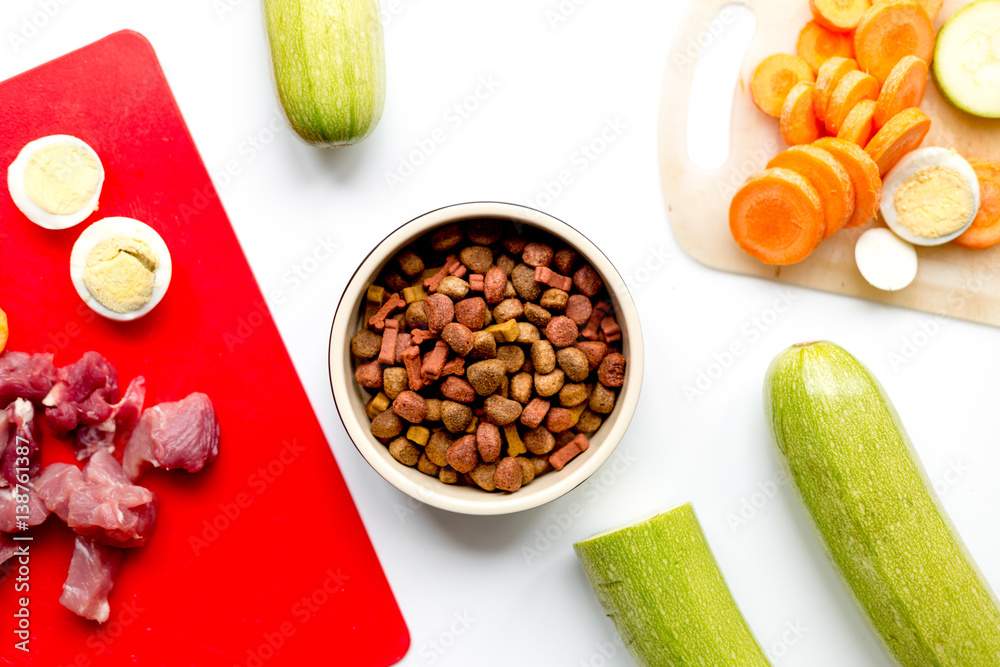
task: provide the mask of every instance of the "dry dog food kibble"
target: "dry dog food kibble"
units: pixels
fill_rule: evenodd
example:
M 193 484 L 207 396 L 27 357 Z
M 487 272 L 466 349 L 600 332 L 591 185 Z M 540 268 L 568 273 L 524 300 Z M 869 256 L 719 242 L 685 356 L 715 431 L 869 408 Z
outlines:
M 365 407 L 373 436 L 386 445 L 392 458 L 446 484 L 466 484 L 490 492 L 514 493 L 539 476 L 563 468 L 588 449 L 591 437 L 611 412 L 627 374 L 626 358 L 622 353 L 622 335 L 601 276 L 575 250 L 542 233 L 494 220 L 479 220 L 444 226 L 417 240 L 394 257 L 366 295 L 363 326 L 349 342 L 357 383 L 371 393 Z

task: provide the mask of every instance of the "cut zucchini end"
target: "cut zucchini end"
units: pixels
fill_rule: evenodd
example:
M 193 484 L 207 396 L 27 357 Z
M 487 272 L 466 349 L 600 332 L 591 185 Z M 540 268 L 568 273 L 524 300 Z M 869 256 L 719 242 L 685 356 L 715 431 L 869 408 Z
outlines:
M 932 67 L 933 78 L 943 97 L 956 108 L 972 115 L 988 118 L 1000 118 L 1000 0 L 977 0 L 954 14 L 939 31 L 936 43 Z

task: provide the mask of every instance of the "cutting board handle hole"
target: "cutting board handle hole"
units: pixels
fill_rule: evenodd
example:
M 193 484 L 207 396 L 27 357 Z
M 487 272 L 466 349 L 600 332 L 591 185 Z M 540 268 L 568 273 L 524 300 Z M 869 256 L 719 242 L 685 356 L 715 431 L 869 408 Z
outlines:
M 733 93 L 739 82 L 740 68 L 756 27 L 756 20 L 752 11 L 744 4 L 727 4 L 694 36 L 688 38 L 688 44 L 682 47 L 685 56 L 695 60 L 686 129 L 688 156 L 692 163 L 703 169 L 714 169 L 725 163 L 729 156 L 731 117 L 733 105 Z

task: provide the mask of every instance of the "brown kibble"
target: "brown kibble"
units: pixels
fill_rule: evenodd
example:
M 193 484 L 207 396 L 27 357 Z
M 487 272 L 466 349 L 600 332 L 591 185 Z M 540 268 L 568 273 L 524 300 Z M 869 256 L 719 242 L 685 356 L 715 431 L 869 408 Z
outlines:
M 568 299 L 565 311 L 566 316 L 575 322 L 578 326 L 582 326 L 586 324 L 590 317 L 593 309 L 590 299 L 580 294 L 573 294 Z
M 533 454 L 541 456 L 547 454 L 552 451 L 555 445 L 555 439 L 552 433 L 542 426 L 529 431 L 522 438 L 527 449 Z
M 453 321 L 455 313 L 453 301 L 447 295 L 435 293 L 423 301 L 428 324 L 428 329 L 434 333 L 440 333 L 446 325 Z
M 572 382 L 582 382 L 589 376 L 590 370 L 589 362 L 585 353 L 576 347 L 567 347 L 559 350 L 556 354 L 557 362 L 559 366 L 565 373 L 567 378 Z
M 519 371 L 523 366 L 525 359 L 525 355 L 523 349 L 516 345 L 505 345 L 497 349 L 497 358 L 505 363 L 505 371 L 509 374 L 513 374 Z
M 446 432 L 438 430 L 433 432 L 424 448 L 425 453 L 434 464 L 440 466 L 447 466 L 446 453 L 453 443 L 452 439 Z
M 495 424 L 501 426 L 505 426 L 515 421 L 521 414 L 523 409 L 521 404 L 513 400 L 494 394 L 486 398 L 484 402 L 484 408 L 486 416 Z
M 383 379 L 381 366 L 376 359 L 373 361 L 358 365 L 355 371 L 355 379 L 357 383 L 363 387 L 370 389 L 381 389 Z
M 525 301 L 538 301 L 542 291 L 542 286 L 534 280 L 534 268 L 522 263 L 515 266 L 511 273 L 510 280 L 513 287 L 519 297 Z
M 405 288 L 409 286 L 409 281 L 401 274 L 397 272 L 391 272 L 385 275 L 384 281 L 389 290 L 396 292 L 400 292 Z
M 521 457 L 516 458 L 520 465 L 522 470 L 522 485 L 525 485 L 533 481 L 535 474 L 535 468 L 531 461 L 527 458 Z
M 408 388 L 408 377 L 405 368 L 399 367 L 386 367 L 383 372 L 383 389 L 390 400 L 394 400 L 402 392 Z
M 535 267 L 535 280 L 539 283 L 554 288 L 567 291 L 573 288 L 572 279 L 552 271 L 549 267 Z
M 542 243 L 532 242 L 526 245 L 522 254 L 522 261 L 527 265 L 531 267 L 548 267 L 551 263 L 554 255 L 554 251 L 552 247 Z
M 495 476 L 498 466 L 494 463 L 483 463 L 475 467 L 469 474 L 473 482 L 478 486 L 485 491 L 491 492 L 496 490 Z
M 607 314 L 612 308 L 611 304 L 604 301 L 599 301 L 594 307 L 591 316 L 586 324 L 581 331 L 581 335 L 585 338 L 592 341 L 600 340 L 600 325 Z
M 548 461 L 547 457 L 540 456 L 538 457 L 533 457 L 529 459 L 532 464 L 535 471 L 535 476 L 538 477 L 548 472 L 552 469 Z
M 394 400 L 392 406 L 393 411 L 400 417 L 411 423 L 417 424 L 422 423 L 426 415 L 426 404 L 424 398 L 413 391 L 407 390 L 398 394 Z
M 473 345 L 473 334 L 469 327 L 456 322 L 451 322 L 444 327 L 441 333 L 441 339 L 445 341 L 451 348 L 454 352 L 460 356 L 464 356 L 471 352 Z
M 575 322 L 568 317 L 562 315 L 553 317 L 545 329 L 545 336 L 555 347 L 566 347 L 573 344 L 577 339 L 579 335 L 579 329 Z
M 564 310 L 568 302 L 569 294 L 565 291 L 557 289 L 548 289 L 541 295 L 540 305 L 544 308 L 552 310 Z
M 427 327 L 427 319 L 424 307 L 424 301 L 422 300 L 409 304 L 404 315 L 405 325 L 410 329 L 423 329 Z
M 560 433 L 567 431 L 573 427 L 573 417 L 568 409 L 561 407 L 553 407 L 548 412 L 546 419 L 546 428 L 552 433 Z
M 513 284 L 511 280 L 507 280 L 505 284 L 503 295 L 503 299 L 512 299 L 518 297 L 518 293 Z
M 472 386 L 465 380 L 455 376 L 449 376 L 442 383 L 440 387 L 441 394 L 447 399 L 464 404 L 472 403 L 476 397 L 476 393 Z
M 431 246 L 434 251 L 439 252 L 446 252 L 454 247 L 463 240 L 463 233 L 459 224 L 450 224 L 433 232 L 431 236 Z
M 517 263 L 515 260 L 508 255 L 502 255 L 497 258 L 495 264 L 504 271 L 504 275 L 508 277 Z
M 585 402 L 589 397 L 589 391 L 585 385 L 581 383 L 568 383 L 563 386 L 559 393 L 559 397 L 560 405 L 566 408 L 570 408 L 575 407 Z
M 472 331 L 477 331 L 481 329 L 485 326 L 485 318 L 487 307 L 485 300 L 479 296 L 462 300 L 455 304 L 455 321 L 461 324 Z
M 469 382 L 480 396 L 488 396 L 497 390 L 505 376 L 506 365 L 501 359 L 491 359 L 471 364 L 466 371 L 466 375 Z
M 551 312 L 532 302 L 524 303 L 524 315 L 528 322 L 538 327 L 545 327 L 552 318 Z
M 501 268 L 494 266 L 485 273 L 484 280 L 484 297 L 487 303 L 493 305 L 500 303 L 503 300 L 504 290 L 507 283 L 507 276 Z
M 496 338 L 491 332 L 483 331 L 475 331 L 473 337 L 473 345 L 472 356 L 476 358 L 487 359 L 491 359 L 496 356 L 497 350 Z
M 528 322 L 518 322 L 519 333 L 515 341 L 516 343 L 524 345 L 530 345 L 539 340 L 540 340 L 540 332 L 536 326 Z
M 381 440 L 388 440 L 396 437 L 400 435 L 403 429 L 403 424 L 396 413 L 392 410 L 386 410 L 378 415 L 372 420 L 371 427 L 371 431 L 372 435 Z
M 584 264 L 573 274 L 573 283 L 582 294 L 588 297 L 592 297 L 596 296 L 603 286 L 603 282 L 596 270 L 588 264 Z
M 480 245 L 464 247 L 459 254 L 460 261 L 473 273 L 484 274 L 490 269 L 493 264 L 493 252 L 487 247 Z
M 571 460 L 584 451 L 589 448 L 589 440 L 582 434 L 578 434 L 573 440 L 557 450 L 549 456 L 549 462 L 555 470 L 560 471 Z
M 513 255 L 520 255 L 527 244 L 527 240 L 519 236 L 509 236 L 504 239 L 502 243 L 506 250 Z
M 389 445 L 389 452 L 391 456 L 399 462 L 409 467 L 415 466 L 419 461 L 421 454 L 420 450 L 414 443 L 403 437 L 396 437 Z
M 489 463 L 495 462 L 499 458 L 503 442 L 498 427 L 492 423 L 483 422 L 479 424 L 476 433 L 476 442 L 478 451 L 481 458 L 484 462 Z
M 419 471 L 430 476 L 437 476 L 439 473 L 440 467 L 432 462 L 425 452 L 421 452 L 416 466 Z
M 593 412 L 601 414 L 609 414 L 613 410 L 616 398 L 615 392 L 601 384 L 596 384 L 592 392 L 588 406 Z
M 439 480 L 443 483 L 451 485 L 457 484 L 459 479 L 458 473 L 453 469 L 447 466 L 444 466 L 439 469 L 438 476 Z
M 523 410 L 520 419 L 521 423 L 531 429 L 537 428 L 545 418 L 550 408 L 550 402 L 537 397 L 530 400 Z
M 523 405 L 530 401 L 533 388 L 533 382 L 532 375 L 527 372 L 519 372 L 510 379 L 509 392 L 510 398 L 517 401 Z
M 588 360 L 588 364 L 591 371 L 596 370 L 607 353 L 608 349 L 605 343 L 598 341 L 583 341 L 575 344 L 575 347 L 583 352 L 586 356 Z
M 522 316 L 524 311 L 522 301 L 512 298 L 504 300 L 493 309 L 493 316 L 494 320 L 497 324 L 501 324 L 509 320 L 516 319 Z
M 565 445 L 574 439 L 577 434 L 576 432 L 567 430 L 559 433 L 555 434 L 555 449 L 558 449 Z
M 441 421 L 441 400 L 434 398 L 426 398 L 425 402 L 427 406 L 427 414 L 424 421 L 431 422 L 437 422 Z
M 534 378 L 535 389 L 539 396 L 546 397 L 552 396 L 558 393 L 562 388 L 565 382 L 565 375 L 563 371 L 558 368 L 547 374 L 541 374 L 536 371 Z
M 456 301 L 463 299 L 467 296 L 471 288 L 468 282 L 456 276 L 449 275 L 442 279 L 436 291 L 437 294 L 442 294 Z
M 382 342 L 382 336 L 368 329 L 360 329 L 351 340 L 351 351 L 354 356 L 361 359 L 371 359 L 378 355 L 380 351 Z
M 466 232 L 471 242 L 477 244 L 487 246 L 496 242 L 500 239 L 502 232 L 502 225 L 498 220 L 486 219 L 484 220 L 476 220 L 466 223 Z
M 397 255 L 396 261 L 403 274 L 412 279 L 425 270 L 425 265 L 423 259 L 410 249 L 406 249 Z
M 607 316 L 601 322 L 600 329 L 606 343 L 613 343 L 621 340 L 622 334 L 617 322 L 613 316 Z
M 530 351 L 532 363 L 536 373 L 545 374 L 551 373 L 555 370 L 557 359 L 556 355 L 551 343 L 546 340 L 539 340 L 531 345 Z
M 559 273 L 566 275 L 570 275 L 579 255 L 576 251 L 569 248 L 563 248 L 556 252 L 553 258 L 553 265 Z
M 476 439 L 474 435 L 466 435 L 456 440 L 446 452 L 447 464 L 459 473 L 466 473 L 471 471 L 476 467 L 479 462 L 478 452 L 476 446 Z
M 622 353 L 614 352 L 604 357 L 597 371 L 599 383 L 607 387 L 621 387 L 624 383 L 626 359 Z
M 430 352 L 424 355 L 420 369 L 421 377 L 426 381 L 431 381 L 439 379 L 444 368 L 450 348 L 444 341 L 439 340 L 435 342 L 434 349 Z
M 473 412 L 471 407 L 460 403 L 448 400 L 443 400 L 441 407 L 441 414 L 442 422 L 447 430 L 452 433 L 459 433 L 467 429 L 473 417 Z
M 508 492 L 515 492 L 521 488 L 523 481 L 523 473 L 521 465 L 517 458 L 509 457 L 505 457 L 498 465 L 496 470 L 494 479 L 496 488 Z
M 579 432 L 584 433 L 591 433 L 595 431 L 601 426 L 603 419 L 601 416 L 586 408 L 583 412 L 577 422 L 576 427 Z

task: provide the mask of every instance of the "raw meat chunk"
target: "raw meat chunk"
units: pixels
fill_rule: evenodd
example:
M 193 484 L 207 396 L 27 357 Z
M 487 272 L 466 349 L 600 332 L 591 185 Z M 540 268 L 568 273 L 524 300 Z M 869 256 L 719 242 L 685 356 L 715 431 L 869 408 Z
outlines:
M 167 469 L 182 468 L 190 472 L 196 472 L 217 459 L 219 442 L 219 424 L 211 401 L 206 394 L 195 392 L 180 401 L 159 404 L 144 411 L 124 451 L 123 466 L 128 477 L 136 480 L 149 466 Z
M 70 562 L 69 571 L 59 601 L 65 607 L 82 617 L 102 623 L 108 620 L 110 612 L 110 606 L 107 598 L 114 584 L 114 580 L 121 563 L 122 551 L 112 547 L 108 547 L 78 536 L 75 541 L 73 555 Z
M 0 488 L 0 532 L 7 533 L 14 533 L 42 523 L 50 512 L 32 484 Z M 20 492 L 27 496 L 27 514 L 23 512 L 23 507 L 19 509 L 25 499 L 16 497 Z M 22 520 L 24 525 L 18 526 L 18 516 L 28 517 Z
M 122 399 L 112 406 L 112 413 L 107 419 L 96 424 L 85 424 L 77 428 L 74 446 L 77 459 L 82 460 L 88 458 L 96 451 L 103 448 L 113 453 L 117 447 L 124 447 L 132 433 L 140 416 L 145 398 L 146 387 L 144 376 L 138 376 L 130 382 Z
M 0 356 L 0 404 L 7 405 L 18 397 L 34 401 L 40 401 L 48 394 L 57 378 L 57 371 L 53 363 L 53 354 L 30 354 L 14 351 L 8 351 Z
M 105 358 L 97 352 L 88 351 L 76 362 L 59 369 L 57 381 L 42 401 L 46 409 L 46 421 L 56 436 L 65 440 L 78 425 L 100 423 L 112 416 L 113 406 L 119 399 L 119 389 L 117 372 Z
M 6 427 L 0 439 L 6 441 L 2 460 L 0 460 L 0 474 L 6 482 L 12 485 L 20 481 L 23 484 L 38 474 L 40 447 L 37 437 L 38 427 L 34 420 L 35 413 L 32 403 L 20 397 L 6 407 L 4 418 L 0 424 Z M 22 479 L 17 479 L 20 472 Z

